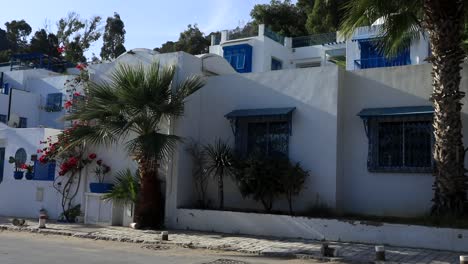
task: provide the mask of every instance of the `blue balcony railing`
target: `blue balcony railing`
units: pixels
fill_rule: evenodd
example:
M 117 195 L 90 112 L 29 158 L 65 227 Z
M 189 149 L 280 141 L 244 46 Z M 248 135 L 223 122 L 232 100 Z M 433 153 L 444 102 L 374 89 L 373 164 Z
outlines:
M 360 59 L 354 60 L 355 69 L 366 69 L 371 68 L 388 67 L 399 66 L 408 65 L 412 62 L 408 59 L 390 59 L 383 57 L 375 57 L 373 58 Z

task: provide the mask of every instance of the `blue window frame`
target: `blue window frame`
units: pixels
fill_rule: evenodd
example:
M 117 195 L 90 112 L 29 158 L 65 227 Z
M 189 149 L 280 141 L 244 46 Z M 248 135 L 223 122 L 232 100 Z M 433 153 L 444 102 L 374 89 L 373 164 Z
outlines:
M 239 45 L 227 46 L 223 48 L 224 57 L 237 72 L 242 73 L 252 72 L 252 46 L 245 44 L 241 44 Z
M 368 154 L 368 170 L 372 172 L 385 172 L 428 173 L 433 172 L 433 164 L 432 153 L 433 145 L 432 110 L 427 110 L 421 111 L 422 107 L 412 107 L 415 111 L 393 111 L 404 108 L 395 108 L 364 109 L 359 115 L 363 118 L 367 135 L 369 141 Z
M 1 123 L 5 123 L 6 125 L 7 121 L 7 116 L 2 114 L 0 114 L 0 121 Z
M 410 48 L 408 47 L 402 51 L 396 56 L 391 58 L 386 57 L 383 52 L 378 46 L 378 39 L 365 39 L 363 40 L 359 40 L 360 56 L 360 60 L 355 60 L 355 64 L 361 69 L 371 68 L 386 67 L 407 65 L 411 64 L 410 53 Z
M 282 61 L 281 61 L 277 59 L 272 57 L 271 62 L 271 69 L 272 71 L 277 70 L 281 70 L 282 68 Z
M 3 180 L 4 173 L 5 157 L 5 148 L 0 148 L 0 184 Z
M 27 128 L 27 118 L 23 117 L 20 117 L 19 119 L 19 123 L 18 128 Z
M 50 162 L 45 164 L 41 164 L 39 161 L 35 161 L 34 170 L 34 176 L 33 180 L 44 181 L 54 181 L 55 179 L 55 175 L 56 163 L 54 162 Z
M 47 95 L 47 100 L 46 104 L 45 111 L 50 112 L 60 112 L 62 109 L 62 97 L 63 97 L 62 93 L 52 93 Z

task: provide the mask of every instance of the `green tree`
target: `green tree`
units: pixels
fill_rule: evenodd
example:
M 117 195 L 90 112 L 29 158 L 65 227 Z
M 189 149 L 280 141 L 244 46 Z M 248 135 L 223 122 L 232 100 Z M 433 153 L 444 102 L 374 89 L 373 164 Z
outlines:
M 50 33 L 48 34 L 45 29 L 41 29 L 41 30 L 35 32 L 35 33 L 30 42 L 29 48 L 30 52 L 37 52 L 46 54 L 50 56 L 57 57 L 61 56 L 60 55 L 59 51 L 58 53 L 59 42 L 58 44 L 58 39 L 54 34 Z
M 381 28 L 381 32 L 384 36 L 380 42 L 382 49 L 390 56 L 407 47 L 415 39 L 419 38 L 422 32 L 428 32 L 432 55 L 430 60 L 432 64 L 433 90 L 431 98 L 435 110 L 433 122 L 434 130 L 434 152 L 435 168 L 434 195 L 432 213 L 436 215 L 455 214 L 459 215 L 463 213 L 467 195 L 467 176 L 465 175 L 464 162 L 465 153 L 462 139 L 461 100 L 465 94 L 460 88 L 461 72 L 461 65 L 466 55 L 462 47 L 463 35 L 465 28 L 464 6 L 468 1 L 464 0 L 416 0 L 412 1 L 400 0 L 356 0 L 348 3 L 345 7 L 346 16 L 342 26 L 343 32 L 350 36 L 358 27 L 371 25 L 375 20 L 382 18 L 385 22 Z
M 106 23 L 105 29 L 103 37 L 103 44 L 100 55 L 103 60 L 107 60 L 114 59 L 126 51 L 124 46 L 125 38 L 125 34 L 126 32 L 124 28 L 125 26 L 118 13 L 114 13 L 114 17 L 108 17 Z
M 88 20 L 83 20 L 76 12 L 71 12 L 64 18 L 60 19 L 57 23 L 58 30 L 56 34 L 60 44 L 61 43 L 66 46 L 65 53 L 65 59 L 71 62 L 77 63 L 86 61 L 84 54 L 89 48 L 92 43 L 98 40 L 101 36 L 101 31 L 100 27 L 101 17 L 97 16 L 93 16 Z
M 165 42 L 167 43 L 161 44 L 163 45 L 159 48 L 155 48 L 154 50 L 161 53 L 167 53 L 176 52 L 176 42 L 170 41 Z
M 169 135 L 162 132 L 159 126 L 170 119 L 183 115 L 185 98 L 203 86 L 203 81 L 198 77 L 190 77 L 177 84 L 174 83 L 176 67 L 160 67 L 158 62 L 146 67 L 142 65 L 135 66 L 121 65 L 116 69 L 109 82 L 95 83 L 91 82 L 88 87 L 87 100 L 77 106 L 77 111 L 69 116 L 68 120 L 78 120 L 85 123 L 93 122 L 91 126 L 79 126 L 70 137 L 70 148 L 84 143 L 93 145 L 108 144 L 124 144 L 130 155 L 139 164 L 140 190 L 135 212 L 135 220 L 139 227 L 161 227 L 163 216 L 163 198 L 161 192 L 161 184 L 158 174 L 159 162 L 168 157 L 179 139 L 177 135 Z
M 307 8 L 307 18 L 306 27 L 309 34 L 315 34 L 333 32 L 338 30 L 340 24 L 344 14 L 341 8 L 350 0 L 315 0 L 314 3 L 313 8 Z
M 307 16 L 307 12 L 294 4 L 289 0 L 279 1 L 281 0 L 271 0 L 270 4 L 259 4 L 255 5 L 250 14 L 253 20 L 253 23 L 256 27 L 260 24 L 265 24 L 274 31 L 283 35 L 292 37 L 308 35 L 305 27 Z
M 179 51 L 183 51 L 193 55 L 207 53 L 210 42 L 204 35 L 200 30 L 196 24 L 193 25 L 189 24 L 186 30 L 181 33 L 177 42 L 168 41 L 159 48 L 155 48 L 154 50 L 162 53 L 174 52 Z
M 27 48 L 27 37 L 31 34 L 32 30 L 29 24 L 24 20 L 13 20 L 13 21 L 5 23 L 6 29 L 6 35 L 10 46 L 9 46 L 12 52 L 24 52 Z

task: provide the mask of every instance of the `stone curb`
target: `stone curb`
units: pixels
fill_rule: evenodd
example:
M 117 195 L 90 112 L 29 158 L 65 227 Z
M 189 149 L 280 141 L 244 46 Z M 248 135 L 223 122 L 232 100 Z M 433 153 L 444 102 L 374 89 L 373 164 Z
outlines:
M 0 225 L 0 231 L 26 232 L 47 235 L 52 235 L 65 236 L 88 239 L 96 240 L 120 242 L 132 243 L 149 245 L 162 244 L 166 243 L 186 248 L 216 250 L 227 251 L 231 251 L 249 254 L 255 254 L 267 257 L 298 258 L 296 259 L 308 259 L 326 262 L 337 262 L 344 261 L 344 258 L 334 257 L 325 257 L 315 254 L 285 252 L 281 252 L 256 250 L 249 250 L 238 248 L 234 248 L 228 245 L 214 246 L 205 246 L 190 242 L 182 242 L 168 241 L 164 242 L 160 241 L 146 241 L 142 239 L 135 239 L 128 237 L 122 237 L 118 238 L 92 233 L 68 231 L 51 229 L 42 229 L 35 227 L 27 226 L 19 227 L 21 226 L 4 225 Z M 359 261 L 358 263 L 374 263 L 372 262 L 367 262 Z

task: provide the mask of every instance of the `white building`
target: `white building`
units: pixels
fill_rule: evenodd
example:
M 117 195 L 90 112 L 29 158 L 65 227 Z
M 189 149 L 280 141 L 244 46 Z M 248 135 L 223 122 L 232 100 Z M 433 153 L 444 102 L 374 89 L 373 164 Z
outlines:
M 394 58 L 386 58 L 377 46 L 377 41 L 381 35 L 381 20 L 368 27 L 362 27 L 356 30 L 352 37 L 348 39 L 344 39 L 339 32 L 326 33 L 308 36 L 291 38 L 282 36 L 272 31 L 266 25 L 259 25 L 258 35 L 235 39 L 230 38 L 228 30 L 221 31 L 220 36 L 212 35 L 211 44 L 208 52 L 224 57 L 238 73 L 261 72 L 283 69 L 305 68 L 332 65 L 336 59 L 346 59 L 346 69 L 351 70 L 384 67 L 423 64 L 430 53 L 427 36 L 423 36 L 412 42 L 410 47 Z
M 293 48 L 276 43 L 261 30 L 259 36 L 240 40 L 228 40 L 225 35 L 220 44 L 210 47 L 211 53 L 232 51 L 234 45 L 252 51 L 251 72 L 241 74 L 231 67 L 233 51 L 229 62 L 223 57 L 213 54 L 194 56 L 181 52 L 162 54 L 146 49 L 132 49 L 110 63 L 91 65 L 89 71 L 92 82 L 106 81 L 119 63 L 148 65 L 157 60 L 163 65 L 175 65 L 177 70 L 174 82 L 179 82 L 194 74 L 204 76 L 207 85 L 187 98 L 184 116 L 176 121 L 161 125 L 162 130 L 203 144 L 214 143 L 217 137 L 227 141 L 235 148 L 250 150 L 246 142 L 238 139 L 249 137 L 254 131 L 249 126 L 278 125 L 286 155 L 311 173 L 304 188 L 295 199 L 294 206 L 296 213 L 305 215 L 317 208 L 327 208 L 340 213 L 406 217 L 427 214 L 431 205 L 433 178 L 431 174 L 433 163 L 431 156 L 432 143 L 431 122 L 433 111 L 429 99 L 431 92 L 430 64 L 354 70 L 346 70 L 328 62 L 329 51 L 324 45 Z M 259 224 L 260 217 L 195 209 L 197 198 L 192 175 L 192 161 L 182 142 L 162 168 L 166 199 L 165 216 L 166 225 L 171 228 L 257 234 L 263 230 L 281 229 L 280 235 L 320 238 L 306 220 L 296 222 L 294 218 L 268 216 L 269 221 Z M 225 207 L 235 211 L 262 210 L 260 203 L 243 197 L 232 179 L 225 179 Z M 136 166 L 123 150 L 118 148 L 98 149 L 99 155 L 107 158 L 115 171 Z M 5 162 L 5 157 L 17 152 L 27 142 L 10 143 L 15 132 L 4 127 L 0 129 L 0 164 Z M 22 194 L 21 203 L 34 206 L 12 210 L 9 203 L 0 204 L 0 214 L 34 215 L 40 208 L 34 201 L 36 196 Z M 0 186 L 0 201 L 8 201 L 23 182 L 12 180 L 12 167 L 4 166 L 3 182 Z M 89 191 L 87 183 L 92 181 L 92 174 L 86 174 L 86 181 L 80 189 L 79 201 L 83 206 L 82 211 L 91 210 L 84 198 Z M 208 199 L 215 205 L 217 200 L 217 185 L 213 180 L 208 187 Z M 287 204 L 285 198 L 277 197 L 273 211 L 287 211 Z M 464 64 L 462 72 L 462 88 L 468 87 L 468 65 Z M 279 58 L 285 67 L 271 72 L 272 58 Z M 55 201 L 39 204 L 53 211 L 56 206 Z M 468 123 L 468 110 L 464 108 L 462 112 L 462 123 Z M 315 61 L 326 67 L 301 67 L 301 62 L 311 66 Z M 257 135 L 267 140 L 271 138 L 268 130 Z M 425 56 L 409 52 L 418 59 L 411 59 L 412 65 Z M 2 163 L 1 144 L 7 145 L 6 153 Z M 358 42 L 349 39 L 345 46 L 359 46 Z M 220 221 L 207 221 L 211 217 L 220 217 Z M 340 48 L 330 50 L 343 50 L 345 44 L 337 44 Z M 237 56 L 235 65 L 243 65 Z M 24 90 L 33 89 L 35 85 L 29 85 Z M 468 126 L 464 125 L 464 134 L 468 133 Z M 467 97 L 461 102 L 467 106 Z M 29 193 L 35 190 L 25 189 Z
M 73 74 L 63 74 L 43 69 L 10 70 L 10 66 L 0 68 L 1 73 L 0 82 L 0 122 L 7 123 L 12 127 L 25 128 L 41 127 L 63 129 L 65 122 L 61 119 L 65 114 L 64 103 L 68 98 L 69 93 L 64 83 L 68 80 L 72 80 L 77 74 L 77 69 L 67 69 Z

